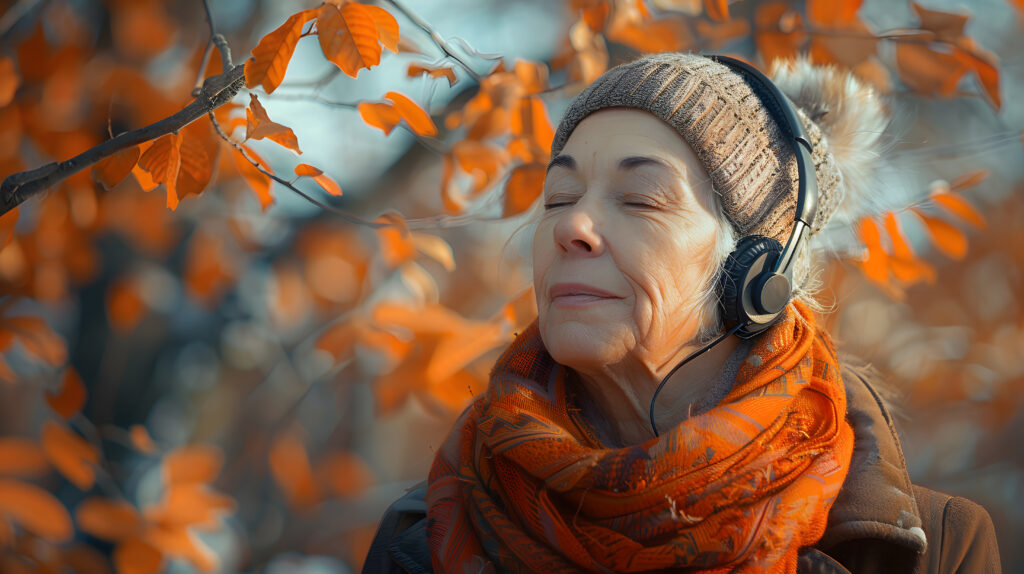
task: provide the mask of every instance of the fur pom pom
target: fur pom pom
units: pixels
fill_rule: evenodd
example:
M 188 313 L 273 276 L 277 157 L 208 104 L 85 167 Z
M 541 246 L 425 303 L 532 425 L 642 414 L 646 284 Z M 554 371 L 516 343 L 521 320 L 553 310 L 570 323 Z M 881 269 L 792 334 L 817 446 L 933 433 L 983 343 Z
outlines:
M 876 90 L 856 77 L 850 72 L 831 65 L 812 64 L 805 54 L 791 60 L 776 59 L 772 63 L 768 75 L 776 84 L 822 131 L 828 144 L 841 178 L 837 191 L 842 194 L 832 220 L 847 223 L 855 220 L 859 215 L 879 211 L 882 192 L 879 179 L 886 147 L 882 136 L 889 123 L 889 118 Z

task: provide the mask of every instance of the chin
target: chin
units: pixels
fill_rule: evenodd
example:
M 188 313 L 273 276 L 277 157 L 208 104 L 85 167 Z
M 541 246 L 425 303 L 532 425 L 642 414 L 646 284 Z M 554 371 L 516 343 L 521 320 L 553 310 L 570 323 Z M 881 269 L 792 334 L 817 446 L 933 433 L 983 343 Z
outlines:
M 541 336 L 547 350 L 558 363 L 580 370 L 587 370 L 591 367 L 617 362 L 619 358 L 616 351 L 621 349 L 621 329 L 611 325 L 597 326 L 575 321 L 566 321 L 553 324 L 541 324 Z

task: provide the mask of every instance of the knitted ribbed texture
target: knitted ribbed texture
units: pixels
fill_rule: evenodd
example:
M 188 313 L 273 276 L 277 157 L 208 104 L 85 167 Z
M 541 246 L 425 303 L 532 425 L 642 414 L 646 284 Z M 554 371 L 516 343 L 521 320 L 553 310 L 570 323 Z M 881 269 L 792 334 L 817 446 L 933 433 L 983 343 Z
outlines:
M 724 211 L 741 235 L 762 234 L 785 243 L 792 229 L 798 181 L 797 161 L 782 130 L 744 79 L 730 68 L 707 57 L 689 53 L 659 53 L 645 56 L 610 69 L 579 93 L 567 109 L 556 131 L 551 150 L 551 159 L 559 154 L 575 127 L 590 113 L 609 107 L 625 107 L 646 110 L 673 127 L 691 147 L 711 178 L 713 189 L 720 195 Z M 815 233 L 823 228 L 841 200 L 840 174 L 822 131 L 801 109 L 796 109 L 811 142 L 819 192 L 818 211 L 811 232 Z

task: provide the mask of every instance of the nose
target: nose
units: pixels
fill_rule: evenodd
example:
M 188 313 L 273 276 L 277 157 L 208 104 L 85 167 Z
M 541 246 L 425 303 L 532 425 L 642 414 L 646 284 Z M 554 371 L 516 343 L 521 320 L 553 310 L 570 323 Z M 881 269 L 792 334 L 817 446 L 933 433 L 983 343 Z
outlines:
M 591 257 L 596 257 L 602 254 L 605 248 L 603 239 L 597 229 L 593 215 L 579 202 L 575 205 L 564 209 L 563 213 L 559 215 L 554 227 L 554 239 L 561 252 L 572 256 Z

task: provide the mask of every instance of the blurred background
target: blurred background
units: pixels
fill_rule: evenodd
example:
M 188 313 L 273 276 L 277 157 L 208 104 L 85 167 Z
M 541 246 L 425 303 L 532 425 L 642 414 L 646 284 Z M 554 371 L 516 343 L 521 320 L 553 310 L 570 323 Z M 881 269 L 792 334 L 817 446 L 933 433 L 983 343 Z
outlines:
M 652 51 L 704 51 L 734 54 L 766 70 L 770 60 L 802 54 L 850 70 L 881 93 L 892 119 L 875 197 L 843 214 L 820 238 L 828 325 L 845 350 L 874 363 L 900 395 L 894 402 L 912 481 L 981 503 L 994 519 L 1005 572 L 1024 572 L 1024 549 L 1016 542 L 1024 524 L 1024 172 L 1024 5 L 1021 1 L 689 0 L 405 0 L 336 5 L 287 0 L 25 0 L 0 3 L 0 178 L 69 158 L 180 111 L 204 78 L 224 76 L 219 49 L 207 54 L 212 22 L 245 72 L 245 86 L 211 117 L 204 111 L 179 133 L 143 143 L 70 175 L 0 217 L 0 572 L 261 572 L 358 573 L 383 511 L 407 488 L 423 479 L 454 418 L 484 387 L 495 357 L 536 314 L 528 262 L 530 222 L 555 126 L 571 97 L 607 68 Z M 355 62 L 322 37 L 338 20 L 369 22 L 372 52 Z

